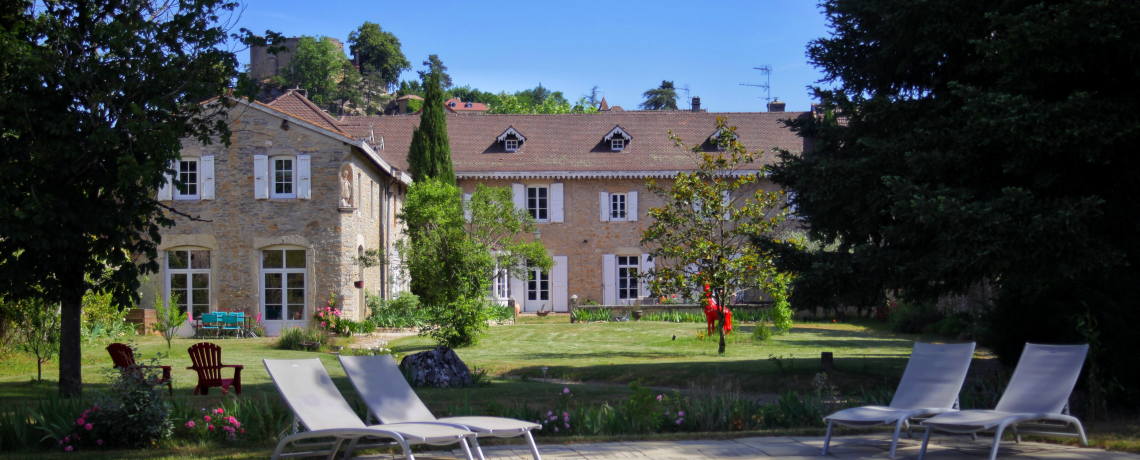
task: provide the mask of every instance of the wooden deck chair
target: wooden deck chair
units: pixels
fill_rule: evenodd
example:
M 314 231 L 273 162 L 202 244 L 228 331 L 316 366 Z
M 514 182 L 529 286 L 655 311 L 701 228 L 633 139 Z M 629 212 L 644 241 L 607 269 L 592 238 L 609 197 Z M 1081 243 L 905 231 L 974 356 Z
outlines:
M 910 436 L 909 424 L 917 418 L 925 418 L 957 409 L 958 396 L 969 368 L 975 347 L 975 343 L 955 344 L 937 344 L 915 343 L 905 371 L 889 406 L 865 406 L 846 409 L 823 418 L 829 423 L 821 455 L 827 455 L 834 424 L 853 427 L 869 427 L 881 425 L 895 425 L 889 456 L 894 459 L 901 431 L 905 426 Z
M 392 423 L 427 423 L 458 427 L 477 433 L 477 437 L 509 437 L 524 436 L 531 450 L 534 460 L 542 460 L 530 430 L 540 429 L 541 425 L 531 422 L 499 417 L 471 416 L 436 418 L 418 397 L 403 375 L 395 361 L 390 355 L 374 356 L 342 356 L 339 359 L 353 385 L 369 409 L 369 421 L 374 415 L 385 426 Z M 472 437 L 471 441 L 480 460 L 485 459 L 476 439 Z
M 191 346 L 188 350 L 193 366 L 186 368 L 198 372 L 198 383 L 194 391 L 194 395 L 207 395 L 210 387 L 220 387 L 224 396 L 232 385 L 237 395 L 241 395 L 241 371 L 245 368 L 241 365 L 225 365 L 221 363 L 221 347 L 215 344 L 207 342 L 201 342 Z M 233 379 L 224 379 L 221 372 L 223 368 L 234 368 L 234 375 Z
M 345 439 L 351 442 L 343 458 L 351 458 L 355 449 L 390 446 L 392 442 L 369 445 L 359 445 L 358 440 L 372 438 L 389 439 L 401 447 L 407 460 L 415 460 L 409 446 L 417 444 L 442 445 L 459 443 L 468 460 L 473 460 L 470 449 L 465 440 L 474 438 L 475 434 L 467 430 L 443 425 L 412 423 L 367 426 L 352 409 L 336 387 L 318 358 L 294 360 L 263 360 L 269 374 L 294 416 L 292 434 L 282 439 L 275 450 L 272 459 L 306 457 L 327 454 L 328 460 L 334 457 Z M 285 449 L 291 446 L 296 449 L 307 449 L 303 452 L 285 453 Z M 308 431 L 298 432 L 298 422 Z M 322 450 L 311 450 L 322 446 Z
M 1016 442 L 1020 442 L 1020 434 L 1025 433 L 1079 438 L 1082 446 L 1087 446 L 1087 440 L 1082 425 L 1078 419 L 1069 415 L 1068 400 L 1076 384 L 1088 351 L 1088 345 L 1044 345 L 1027 343 L 1016 368 L 1000 400 L 993 410 L 965 410 L 939 415 L 922 422 L 926 429 L 918 459 L 923 459 L 933 429 L 952 433 L 971 434 L 991 430 L 995 432 L 989 460 L 996 460 L 1002 435 L 1006 428 L 1013 428 Z M 1070 425 L 1075 426 L 1075 434 L 1058 431 Z
M 165 383 L 168 388 L 169 394 L 173 396 L 171 372 L 172 366 L 149 366 L 136 364 L 133 354 L 133 350 L 130 346 L 120 343 L 112 343 L 106 348 L 112 359 L 114 367 L 126 371 L 131 367 L 146 368 L 158 368 L 162 370 L 162 378 L 155 382 L 159 385 Z

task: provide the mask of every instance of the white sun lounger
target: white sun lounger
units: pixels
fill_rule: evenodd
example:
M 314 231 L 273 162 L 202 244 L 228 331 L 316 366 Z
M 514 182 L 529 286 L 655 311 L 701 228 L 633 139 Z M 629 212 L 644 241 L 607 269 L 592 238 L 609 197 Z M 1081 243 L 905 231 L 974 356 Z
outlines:
M 475 434 L 464 429 L 440 425 L 420 424 L 395 424 L 379 426 L 367 426 L 353 410 L 337 389 L 318 358 L 295 360 L 263 360 L 268 372 L 294 415 L 293 433 L 280 441 L 271 459 L 323 456 L 330 460 L 336 455 L 342 442 L 348 439 L 352 442 L 345 455 L 348 459 L 360 438 L 376 438 L 391 439 L 402 448 L 407 460 L 415 460 L 408 446 L 416 444 L 442 445 L 460 443 L 468 460 L 473 459 L 465 440 L 474 438 Z M 284 453 L 284 449 L 292 444 L 294 448 L 305 449 L 324 448 L 300 452 Z M 310 431 L 297 433 L 298 421 Z M 297 443 L 304 440 L 316 441 L 302 444 Z M 380 445 L 389 446 L 393 443 L 385 443 Z
M 1020 434 L 1027 433 L 1079 438 L 1082 446 L 1088 443 L 1080 421 L 1068 414 L 1068 400 L 1080 374 L 1088 349 L 1088 345 L 1051 345 L 1027 344 L 1008 385 L 994 410 L 966 410 L 940 415 L 921 422 L 927 428 L 918 459 L 923 459 L 932 429 L 958 434 L 975 434 L 982 431 L 996 430 L 989 460 L 996 460 L 1003 431 L 1008 427 L 1013 428 L 1016 441 L 1020 443 Z M 1059 432 L 1070 425 L 1075 425 L 1076 433 Z M 1018 424 L 1026 422 L 1051 422 L 1063 423 L 1033 423 L 1019 428 Z
M 907 427 L 909 436 L 909 424 L 912 419 L 927 417 L 956 410 L 958 395 L 961 389 L 975 349 L 975 343 L 955 344 L 937 344 L 915 343 L 913 350 L 897 390 L 889 406 L 866 406 L 846 409 L 825 417 L 828 427 L 821 455 L 827 455 L 834 424 L 855 427 L 866 427 L 895 424 L 895 428 L 889 456 L 894 459 L 902 427 Z
M 535 460 L 542 460 L 530 430 L 542 428 L 540 424 L 508 418 L 481 416 L 471 416 L 436 418 L 422 402 L 408 383 L 395 361 L 390 355 L 377 356 L 340 356 L 340 361 L 352 383 L 370 410 L 369 420 L 374 415 L 385 427 L 390 423 L 428 423 L 459 427 L 476 433 L 478 437 L 506 437 L 525 436 Z M 476 439 L 471 438 L 476 453 L 480 460 L 485 459 Z

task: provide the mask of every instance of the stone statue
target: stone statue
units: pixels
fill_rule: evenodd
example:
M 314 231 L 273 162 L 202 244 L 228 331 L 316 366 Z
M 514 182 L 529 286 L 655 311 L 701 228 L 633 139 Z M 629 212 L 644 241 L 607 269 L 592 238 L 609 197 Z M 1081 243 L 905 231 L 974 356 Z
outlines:
M 352 176 L 350 168 L 345 168 L 342 173 L 342 186 L 340 207 L 345 208 L 353 207 L 353 188 L 351 180 Z

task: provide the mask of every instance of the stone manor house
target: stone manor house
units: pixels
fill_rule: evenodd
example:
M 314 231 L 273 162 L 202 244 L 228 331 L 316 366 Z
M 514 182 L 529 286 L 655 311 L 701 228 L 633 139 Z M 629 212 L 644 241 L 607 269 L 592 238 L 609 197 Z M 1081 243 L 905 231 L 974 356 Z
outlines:
M 160 292 L 175 293 L 197 316 L 206 311 L 242 309 L 260 317 L 271 335 L 286 327 L 301 326 L 333 295 L 351 319 L 366 317 L 365 292 L 390 299 L 406 287 L 393 243 L 402 236 L 396 217 L 409 184 L 406 155 L 419 115 L 331 117 L 306 99 L 302 90 L 291 90 L 267 103 L 243 103 L 229 113 L 234 133 L 231 147 L 186 141 L 177 170 L 186 187 L 160 190 L 160 200 L 171 200 L 176 208 L 207 222 L 174 216 L 177 225 L 162 232 Z M 556 262 L 549 274 L 533 270 L 526 279 L 495 279 L 490 296 L 499 301 L 514 297 L 525 311 L 567 311 L 570 295 L 604 304 L 630 304 L 651 296 L 636 274 L 654 267 L 647 249 L 640 245 L 641 234 L 648 226 L 647 210 L 663 203 L 645 187 L 649 177 L 666 187 L 678 171 L 694 170 L 698 161 L 690 151 L 674 145 L 667 135 L 670 129 L 687 143 L 715 151 L 715 118 L 726 116 L 747 149 L 769 152 L 776 147 L 799 153 L 810 147 L 779 120 L 809 115 L 805 112 L 712 113 L 700 110 L 697 98 L 692 111 L 615 111 L 593 114 L 527 115 L 447 114 L 447 122 L 455 171 L 466 196 L 479 184 L 512 189 L 516 206 L 528 210 L 538 223 L 538 231 L 526 238 L 540 238 Z M 372 249 L 379 249 L 394 264 L 364 270 L 353 263 L 354 257 Z M 774 160 L 772 155 L 765 155 L 758 167 Z

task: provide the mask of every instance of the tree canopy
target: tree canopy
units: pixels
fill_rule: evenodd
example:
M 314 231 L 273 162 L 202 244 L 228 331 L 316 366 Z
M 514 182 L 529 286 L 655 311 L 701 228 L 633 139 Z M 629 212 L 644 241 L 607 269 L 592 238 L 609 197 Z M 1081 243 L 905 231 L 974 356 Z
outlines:
M 173 225 L 167 213 L 177 211 L 157 201 L 156 192 L 180 155 L 181 142 L 187 138 L 209 143 L 217 136 L 227 142 L 226 96 L 237 80 L 239 93 L 253 87 L 239 77 L 237 59 L 226 44 L 229 39 L 266 44 L 242 29 L 242 36 L 230 35 L 224 22 L 234 14 L 237 4 L 222 0 L 186 0 L 174 3 L 143 0 L 109 1 L 61 1 L 7 3 L 0 12 L 0 161 L 0 178 L 6 185 L 0 193 L 0 295 L 9 300 L 40 299 L 47 308 L 60 307 L 59 391 L 65 398 L 82 394 L 80 313 L 84 294 L 91 290 L 116 293 L 121 299 L 137 299 L 140 274 L 155 271 L 160 227 Z M 215 95 L 219 103 L 201 104 Z M 276 42 L 280 34 L 265 34 Z
M 646 100 L 638 106 L 645 110 L 677 110 L 677 106 L 676 102 L 678 98 L 673 81 L 663 81 L 660 87 L 646 91 L 643 96 Z
M 409 172 L 415 181 L 422 181 L 430 178 L 452 185 L 456 184 L 447 130 L 443 91 L 440 81 L 444 68 L 425 62 L 430 68 L 424 76 L 425 97 L 419 126 L 414 130 L 408 154 Z
M 963 291 L 979 283 L 991 283 L 998 291 L 984 339 L 1008 363 L 1015 362 L 1025 342 L 1096 342 L 1105 351 L 1090 362 L 1134 389 L 1140 382 L 1140 363 L 1131 351 L 1140 348 L 1140 338 L 1125 326 L 1140 321 L 1135 286 L 1140 279 L 1137 257 L 1140 252 L 1140 200 L 1135 200 L 1135 147 L 1140 139 L 1140 117 L 1135 110 L 1140 94 L 1140 3 L 1097 0 L 1029 1 L 890 0 L 884 1 L 830 0 L 822 3 L 834 34 L 811 42 L 807 54 L 835 89 L 814 88 L 822 106 L 816 117 L 789 122 L 801 135 L 814 139 L 814 150 L 799 156 L 785 153 L 773 171 L 773 180 L 794 191 L 798 213 L 810 221 L 811 238 L 839 249 L 811 254 L 788 252 L 780 263 L 801 273 L 793 300 L 800 303 L 882 302 L 885 290 L 901 290 L 906 298 L 927 299 Z M 1087 313 L 1099 319 L 1099 336 L 1080 329 L 1074 318 Z
M 326 107 L 336 100 L 354 99 L 359 103 L 359 88 L 361 81 L 351 63 L 335 43 L 326 37 L 318 37 L 302 36 L 298 41 L 290 63 L 289 82 L 308 91 L 308 98 L 317 105 Z
M 348 42 L 355 55 L 359 58 L 362 74 L 375 73 L 379 80 L 388 85 L 398 83 L 401 72 L 411 69 L 411 65 L 403 53 L 399 39 L 393 34 L 382 29 L 378 24 L 367 21 L 356 30 L 349 34 Z

